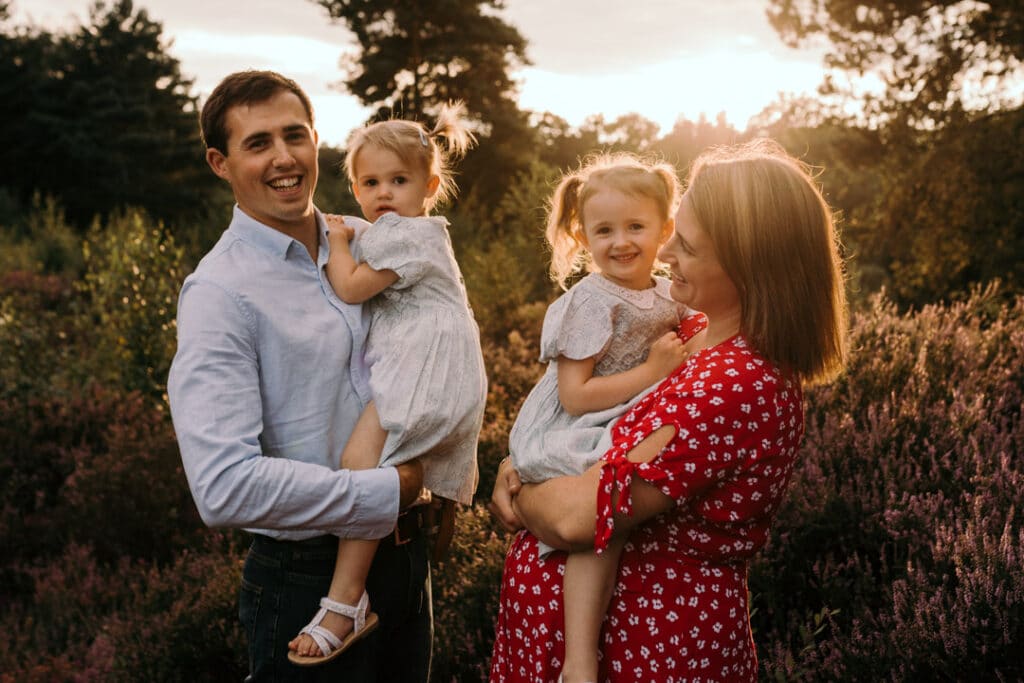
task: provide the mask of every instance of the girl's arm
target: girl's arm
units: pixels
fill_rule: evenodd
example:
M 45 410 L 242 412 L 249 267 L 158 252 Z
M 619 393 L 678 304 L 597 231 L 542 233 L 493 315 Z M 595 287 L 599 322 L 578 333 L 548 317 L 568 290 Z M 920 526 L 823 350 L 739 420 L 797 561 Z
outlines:
M 349 242 L 353 234 L 350 228 L 342 227 L 337 223 L 332 223 L 328 236 L 330 247 L 330 255 L 326 267 L 328 279 L 337 296 L 346 303 L 357 304 L 368 300 L 396 282 L 399 277 L 393 270 L 376 270 L 364 263 L 357 263 L 352 255 Z
M 579 476 L 557 477 L 538 484 L 524 484 L 511 499 L 511 506 L 519 520 L 540 540 L 554 547 L 570 551 L 591 549 L 594 544 L 597 496 L 603 459 Z M 640 477 L 633 477 L 630 489 L 633 513 L 630 517 L 615 514 L 615 535 L 623 535 L 653 517 L 672 508 L 676 502 Z M 630 451 L 627 457 L 634 462 L 648 462 L 657 456 L 675 435 L 675 427 L 667 424 L 652 433 Z M 502 474 L 499 468 L 496 493 Z M 613 506 L 618 495 L 613 494 Z
M 661 337 L 654 342 L 645 361 L 629 370 L 617 374 L 597 377 L 593 375 L 595 363 L 594 358 L 575 360 L 563 356 L 558 358 L 558 387 L 560 403 L 570 415 L 580 415 L 610 408 L 631 399 L 645 389 L 666 377 L 684 361 L 687 355 L 682 342 L 674 330 Z

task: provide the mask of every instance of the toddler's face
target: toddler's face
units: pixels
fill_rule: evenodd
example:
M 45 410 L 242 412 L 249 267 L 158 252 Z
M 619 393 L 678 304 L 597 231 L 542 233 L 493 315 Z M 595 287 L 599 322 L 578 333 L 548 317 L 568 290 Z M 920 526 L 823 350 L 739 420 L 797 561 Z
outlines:
M 356 177 L 353 186 L 353 191 L 366 219 L 373 222 L 385 213 L 394 212 L 406 217 L 417 217 L 425 214 L 428 199 L 437 191 L 438 181 L 437 176 L 428 176 L 423 170 L 409 165 L 393 152 L 367 144 L 356 155 L 354 167 Z
M 672 222 L 660 217 L 657 203 L 649 197 L 632 196 L 611 188 L 603 188 L 587 199 L 582 208 L 583 229 L 582 242 L 590 252 L 595 266 L 604 276 L 622 286 L 632 289 L 645 289 L 651 286 L 651 273 L 659 247 L 671 233 Z

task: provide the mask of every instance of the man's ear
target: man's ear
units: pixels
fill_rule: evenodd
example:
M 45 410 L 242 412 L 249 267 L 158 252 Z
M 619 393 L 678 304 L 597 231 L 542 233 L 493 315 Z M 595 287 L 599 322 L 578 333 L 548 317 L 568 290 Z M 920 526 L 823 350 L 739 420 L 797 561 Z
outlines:
M 433 197 L 436 193 L 439 188 L 440 180 L 439 176 L 433 175 L 428 179 L 427 186 L 427 197 Z
M 227 169 L 226 156 L 221 152 L 215 148 L 208 148 L 206 151 L 206 161 L 215 174 L 219 177 L 230 182 L 230 175 Z

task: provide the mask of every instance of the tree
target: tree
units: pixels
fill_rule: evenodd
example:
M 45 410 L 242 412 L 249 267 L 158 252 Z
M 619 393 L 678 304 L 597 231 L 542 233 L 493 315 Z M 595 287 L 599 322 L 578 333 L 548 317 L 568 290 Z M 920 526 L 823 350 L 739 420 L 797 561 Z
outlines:
M 83 229 L 96 215 L 107 216 L 118 207 L 139 206 L 156 218 L 170 220 L 194 214 L 203 202 L 208 188 L 196 120 L 196 98 L 190 94 L 192 81 L 183 77 L 177 60 L 167 54 L 160 23 L 150 20 L 145 10 L 135 11 L 131 0 L 117 0 L 110 8 L 98 1 L 90 8 L 90 23 L 69 34 L 56 35 L 29 29 L 17 29 L 0 50 L 0 74 L 5 75 L 0 91 L 5 124 L 0 130 L 0 144 L 5 151 L 4 169 L 0 175 L 0 186 L 12 187 L 23 202 L 37 191 L 60 198 L 69 220 Z
M 394 111 L 406 118 L 419 118 L 450 99 L 463 99 L 472 113 L 487 121 L 489 111 L 507 104 L 516 89 L 508 71 L 528 63 L 525 53 L 526 42 L 517 29 L 505 22 L 492 11 L 503 9 L 503 0 L 315 0 L 335 19 L 341 19 L 355 36 L 360 49 L 358 54 L 344 60 L 345 88 L 366 105 L 377 108 L 386 115 Z
M 770 0 L 768 18 L 785 42 L 794 47 L 813 37 L 825 37 L 835 48 L 826 56 L 826 66 L 859 75 L 871 72 L 882 78 L 886 89 L 880 97 L 866 97 L 865 114 L 878 123 L 894 122 L 915 128 L 937 128 L 971 110 L 989 111 L 1021 104 L 1004 85 L 1021 76 L 1021 63 L 1024 58 L 1024 17 L 1019 0 L 989 0 L 985 3 L 963 0 Z M 835 94 L 845 89 L 830 78 L 823 86 L 823 94 Z
M 500 178 L 509 178 L 529 166 L 532 135 L 525 116 L 515 102 L 516 86 L 509 72 L 528 64 L 526 42 L 518 30 L 497 15 L 504 6 L 503 0 L 316 0 L 334 20 L 342 20 L 355 36 L 359 52 L 343 59 L 344 87 L 366 105 L 377 109 L 377 118 L 397 117 L 423 120 L 445 101 L 462 99 L 477 126 L 480 148 L 469 155 L 462 167 L 462 197 L 475 193 L 475 202 L 496 205 L 503 186 Z

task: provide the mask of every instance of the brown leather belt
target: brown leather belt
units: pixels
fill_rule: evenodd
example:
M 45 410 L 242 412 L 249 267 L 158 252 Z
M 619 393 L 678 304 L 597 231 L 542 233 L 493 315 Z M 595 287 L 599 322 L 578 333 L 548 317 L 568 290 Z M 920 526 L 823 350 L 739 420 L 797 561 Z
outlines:
M 397 546 L 404 545 L 424 533 L 430 531 L 430 526 L 428 505 L 418 505 L 400 512 L 397 519 L 395 528 L 391 535 L 384 538 L 382 542 L 388 541 Z

